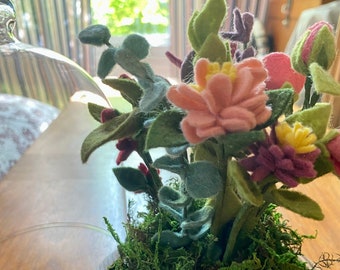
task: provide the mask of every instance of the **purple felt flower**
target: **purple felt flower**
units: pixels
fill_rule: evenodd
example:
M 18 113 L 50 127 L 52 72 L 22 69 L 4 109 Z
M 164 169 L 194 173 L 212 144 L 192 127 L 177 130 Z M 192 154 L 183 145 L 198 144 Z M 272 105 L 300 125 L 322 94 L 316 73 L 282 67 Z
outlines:
M 317 148 L 313 151 L 306 154 L 297 154 L 294 148 L 290 146 L 280 146 L 272 139 L 276 136 L 267 137 L 267 140 L 257 145 L 252 149 L 253 155 L 241 160 L 240 163 L 247 171 L 251 172 L 251 179 L 256 182 L 264 180 L 267 177 L 271 175 L 275 176 L 281 182 L 290 187 L 296 187 L 299 183 L 298 178 L 313 178 L 317 176 L 317 172 L 314 168 L 314 164 L 321 151 Z
M 240 10 L 236 8 L 235 8 L 233 12 L 234 14 L 234 31 L 232 32 L 222 32 L 221 35 L 224 38 L 229 39 L 233 41 L 238 41 L 244 43 L 242 44 L 246 44 L 250 41 L 251 33 L 253 26 L 254 22 L 254 18 L 253 14 L 246 12 L 241 14 Z

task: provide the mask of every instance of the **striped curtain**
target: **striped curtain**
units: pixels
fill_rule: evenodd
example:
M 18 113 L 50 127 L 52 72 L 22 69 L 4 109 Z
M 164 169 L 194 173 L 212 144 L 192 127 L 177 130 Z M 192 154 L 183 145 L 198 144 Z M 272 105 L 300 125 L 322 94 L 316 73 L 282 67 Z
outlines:
M 182 59 L 188 53 L 190 49 L 186 35 L 186 33 L 188 22 L 193 11 L 201 8 L 206 0 L 170 0 L 170 12 L 171 44 L 171 51 L 178 57 Z M 237 7 L 243 12 L 250 12 L 254 14 L 256 18 L 260 20 L 265 25 L 267 15 L 267 11 L 269 3 L 269 0 L 226 0 L 228 8 L 228 18 L 231 18 L 225 21 L 225 29 L 232 29 L 232 24 L 231 24 L 233 16 L 232 12 L 235 7 Z
M 90 23 L 91 16 L 90 11 L 90 0 L 33 0 L 27 1 L 15 0 L 16 14 L 17 18 L 16 37 L 22 42 L 0 44 L 0 93 L 4 93 L 29 97 L 62 109 L 68 103 L 70 98 L 76 91 L 85 90 L 100 95 L 101 91 L 96 83 L 84 69 L 84 66 L 90 72 L 94 62 L 91 58 L 90 46 L 82 46 L 77 39 L 77 33 Z
M 78 33 L 87 26 L 91 24 L 91 0 L 13 0 L 16 8 L 17 24 L 16 30 L 18 39 L 22 42 L 50 49 L 63 55 L 69 58 L 78 64 L 91 74 L 95 74 L 94 55 L 94 48 L 82 45 L 77 38 Z

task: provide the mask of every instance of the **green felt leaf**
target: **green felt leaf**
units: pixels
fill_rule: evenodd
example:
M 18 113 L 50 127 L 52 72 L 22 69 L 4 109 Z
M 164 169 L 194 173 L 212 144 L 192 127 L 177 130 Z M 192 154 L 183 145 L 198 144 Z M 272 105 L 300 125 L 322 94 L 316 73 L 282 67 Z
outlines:
M 206 223 L 211 223 L 211 219 L 214 213 L 214 208 L 208 205 L 207 205 L 196 211 L 189 214 L 186 220 L 181 223 L 181 228 L 185 230 L 190 230 L 194 229 L 196 230 Z
M 295 113 L 286 118 L 286 120 L 289 124 L 293 124 L 295 122 L 299 122 L 303 124 L 303 125 L 311 128 L 316 135 L 318 139 L 321 139 L 324 135 L 327 129 L 328 125 L 328 119 L 330 118 L 331 110 L 331 105 L 328 103 L 317 103 L 314 107 L 301 111 Z M 322 121 L 319 120 L 322 119 Z
M 194 26 L 194 23 L 196 18 L 199 14 L 198 10 L 197 12 L 196 10 L 192 15 L 189 21 L 188 26 L 188 32 L 187 30 L 189 40 L 193 49 L 196 51 L 199 51 L 201 46 L 201 45 L 198 38 L 197 38 Z
M 166 81 L 162 81 L 160 80 L 155 82 L 152 86 L 152 88 L 148 88 L 144 90 L 144 94 L 141 99 L 139 103 L 139 106 L 142 112 L 149 112 L 156 108 L 165 97 L 167 91 L 169 87 L 169 85 Z
M 182 230 L 186 232 L 192 240 L 197 240 L 201 238 L 210 228 L 211 226 L 211 222 L 214 212 L 214 208 L 210 206 L 207 205 L 202 208 L 196 211 L 189 214 L 187 218 L 182 222 L 180 226 L 181 226 Z
M 136 109 L 134 111 L 128 114 L 123 114 L 116 117 L 104 123 L 91 132 L 85 139 L 82 144 L 81 151 L 81 156 L 82 162 L 86 162 L 93 151 L 104 144 L 109 141 L 115 140 L 126 137 L 131 137 L 140 130 L 143 126 L 143 120 L 141 116 Z
M 319 64 L 315 63 L 312 63 L 309 68 L 313 79 L 314 86 L 316 91 L 320 93 L 325 93 L 338 96 L 340 95 L 340 84 L 336 81 L 332 75 L 322 68 Z
M 142 36 L 138 34 L 129 34 L 124 40 L 121 46 L 128 49 L 140 60 L 144 59 L 149 53 L 150 45 L 146 39 Z
M 98 24 L 94 25 L 92 25 L 87 27 L 79 33 L 78 37 L 81 42 L 85 44 L 89 44 L 97 46 L 101 46 L 105 44 L 109 45 L 109 42 L 111 35 L 109 30 L 107 26 Z
M 147 79 L 152 81 L 154 76 L 153 72 L 149 64 L 142 62 L 140 62 L 138 57 L 134 55 L 134 53 L 129 50 L 122 47 L 121 47 L 116 50 L 115 55 L 115 61 L 125 70 L 135 76 L 139 79 L 142 78 Z
M 209 35 L 213 33 L 217 35 L 220 28 L 223 20 L 226 14 L 226 0 L 208 0 L 203 7 L 199 14 L 194 17 L 193 23 L 191 27 L 195 34 L 195 38 L 200 45 L 201 47 Z
M 160 246 L 169 246 L 175 249 L 189 245 L 192 241 L 188 235 L 184 235 L 181 233 L 180 233 L 167 230 L 160 232 L 160 234 L 156 234 L 152 237 L 152 241 L 154 242 L 159 241 Z
M 187 206 L 191 203 L 192 199 L 184 194 L 168 186 L 162 186 L 158 193 L 159 201 L 163 204 L 173 208 L 182 208 Z
M 230 156 L 236 156 L 239 154 L 251 144 L 259 141 L 263 141 L 265 138 L 265 134 L 262 130 L 258 131 L 259 130 L 252 130 L 254 131 L 247 132 L 243 132 L 233 133 L 220 137 L 219 139 L 223 144 L 225 155 Z
M 276 122 L 279 117 L 284 114 L 288 113 L 293 110 L 292 109 L 293 104 L 294 100 L 294 90 L 290 88 L 285 88 L 281 89 L 275 90 L 270 90 L 266 91 L 267 96 L 268 94 L 269 99 L 267 103 L 267 105 L 271 107 L 272 111 L 272 114 L 268 121 L 263 124 L 258 126 L 257 129 L 261 129 L 270 125 Z
M 256 183 L 251 180 L 247 172 L 242 168 L 241 167 L 236 160 L 230 160 L 228 163 L 228 169 L 227 171 L 228 179 L 230 179 L 232 184 L 236 188 L 237 192 L 242 199 L 255 206 L 261 206 L 263 203 L 263 197 Z
M 105 79 L 101 81 L 107 85 L 108 85 L 114 89 L 118 90 L 121 94 L 123 98 L 129 102 L 133 107 L 136 107 L 143 93 L 143 91 L 139 85 L 134 81 L 129 79 Z
M 162 147 L 170 147 L 179 146 L 183 145 L 187 143 L 181 131 L 180 127 L 180 123 L 183 117 L 183 113 L 174 110 L 170 110 L 162 113 L 158 116 L 152 124 L 148 132 L 146 140 L 146 150 L 153 148 Z
M 114 56 L 115 54 L 116 49 L 112 47 L 110 47 L 103 52 L 99 60 L 97 72 L 97 75 L 102 79 L 106 77 L 111 71 L 112 69 L 115 65 L 116 64 Z
M 222 179 L 217 168 L 212 163 L 204 161 L 200 161 L 189 164 L 186 170 L 184 179 L 186 189 L 189 195 L 194 198 L 207 198 L 211 197 L 215 195 L 219 192 L 222 187 Z
M 331 66 L 334 60 L 336 53 L 335 37 L 332 31 L 325 25 L 318 31 L 318 32 L 314 39 L 310 53 L 307 62 L 309 66 L 313 63 L 318 63 L 323 69 L 328 70 Z
M 227 53 L 227 49 L 225 45 L 221 40 L 217 34 L 213 33 L 209 34 L 198 52 L 197 53 L 197 58 L 206 58 L 210 60 L 212 62 L 217 62 L 222 63 L 227 61 L 228 60 Z
M 207 140 L 202 143 L 195 145 L 194 150 L 194 160 L 197 161 L 204 160 L 209 161 L 213 163 L 217 162 L 218 158 L 220 155 L 222 149 L 219 144 L 211 140 Z
M 181 156 L 177 157 L 173 157 L 166 155 L 159 158 L 154 161 L 153 166 L 159 169 L 164 169 L 177 174 L 179 175 L 183 175 L 183 174 L 186 169 L 188 165 L 187 161 Z
M 137 192 L 146 191 L 147 189 L 147 180 L 145 176 L 140 170 L 128 167 L 117 167 L 119 168 L 114 168 L 113 171 L 118 181 L 122 187 L 129 191 L 133 192 Z
M 302 56 L 302 52 L 304 48 L 305 43 L 309 35 L 310 31 L 305 31 L 305 32 L 298 41 L 293 48 L 291 55 L 291 59 L 292 67 L 298 72 L 306 76 L 310 74 L 309 73 L 308 65 L 303 61 Z
M 101 122 L 101 113 L 103 109 L 105 109 L 106 108 L 102 106 L 94 103 L 89 102 L 88 105 L 88 110 L 91 115 L 96 121 Z
M 317 220 L 323 220 L 324 216 L 320 207 L 315 201 L 300 192 L 282 189 L 273 189 L 270 194 L 272 200 L 271 202 L 275 204 L 286 208 L 300 215 L 305 217 L 310 218 Z

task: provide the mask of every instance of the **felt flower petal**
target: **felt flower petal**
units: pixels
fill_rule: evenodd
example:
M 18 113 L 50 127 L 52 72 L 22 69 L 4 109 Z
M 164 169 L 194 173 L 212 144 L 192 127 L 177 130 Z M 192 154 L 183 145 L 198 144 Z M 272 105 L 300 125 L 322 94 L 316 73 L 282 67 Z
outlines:
M 202 93 L 202 97 L 204 98 L 209 109 L 212 113 L 217 114 L 224 108 L 228 106 L 231 100 L 232 84 L 228 76 L 225 75 L 221 73 L 214 75 L 209 81 L 207 85 L 207 87 Z
M 213 115 L 203 111 L 190 111 L 185 118 L 186 118 L 186 120 L 191 126 L 199 128 L 205 128 L 210 127 L 214 125 L 216 121 L 216 119 Z
M 305 76 L 299 73 L 292 69 L 291 64 L 290 58 L 287 54 L 279 52 L 274 52 L 276 53 L 271 53 L 267 55 L 263 58 L 263 62 L 265 67 L 268 71 L 268 78 L 266 81 L 266 88 L 271 90 L 280 88 L 286 83 L 291 84 L 294 89 L 295 93 L 300 93 L 303 88 L 305 81 Z
M 167 96 L 168 100 L 177 106 L 187 110 L 205 110 L 206 108 L 205 102 L 199 93 L 187 85 L 183 83 L 177 86 L 173 86 L 168 89 Z
M 205 58 L 201 58 L 196 62 L 195 69 L 195 80 L 198 85 L 202 87 L 205 87 L 206 85 L 206 75 L 208 74 L 209 66 L 209 60 Z

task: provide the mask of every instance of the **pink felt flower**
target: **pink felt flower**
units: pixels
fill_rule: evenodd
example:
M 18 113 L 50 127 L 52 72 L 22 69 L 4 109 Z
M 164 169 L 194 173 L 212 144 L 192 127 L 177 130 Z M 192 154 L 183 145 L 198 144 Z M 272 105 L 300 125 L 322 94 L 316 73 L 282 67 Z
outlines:
M 262 63 L 258 60 L 254 58 L 248 58 L 234 65 L 229 62 L 224 63 L 221 65 L 217 63 L 211 63 L 206 59 L 199 59 L 195 66 L 195 77 L 196 85 L 190 85 L 182 83 L 177 86 L 172 86 L 169 90 L 167 94 L 168 99 L 175 105 L 187 111 L 187 114 L 181 122 L 181 128 L 186 139 L 193 144 L 199 143 L 209 138 L 232 132 L 237 132 L 248 131 L 267 121 L 271 115 L 271 109 L 265 105 L 268 98 L 265 92 L 265 86 L 264 81 L 267 75 Z
M 335 173 L 339 176 L 340 176 L 340 133 L 339 135 L 335 137 L 335 138 L 328 142 L 326 146 L 330 154 L 330 158 L 333 164 Z
M 316 63 L 322 67 L 323 69 L 328 70 L 333 62 L 336 54 L 335 37 L 333 32 L 333 28 L 328 22 L 324 21 L 319 21 L 314 24 L 307 29 L 300 39 L 295 45 L 292 52 L 291 57 L 292 61 L 292 65 L 295 70 L 300 73 L 308 76 L 310 72 L 309 68 L 312 63 Z
M 266 88 L 270 90 L 274 89 L 278 89 L 282 87 L 286 83 L 291 84 L 294 89 L 295 93 L 300 93 L 305 83 L 306 77 L 301 74 L 297 72 L 292 68 L 290 58 L 287 54 L 279 52 L 274 52 L 276 53 L 271 53 L 267 55 L 263 58 L 264 65 L 268 72 L 268 78 L 266 81 Z

